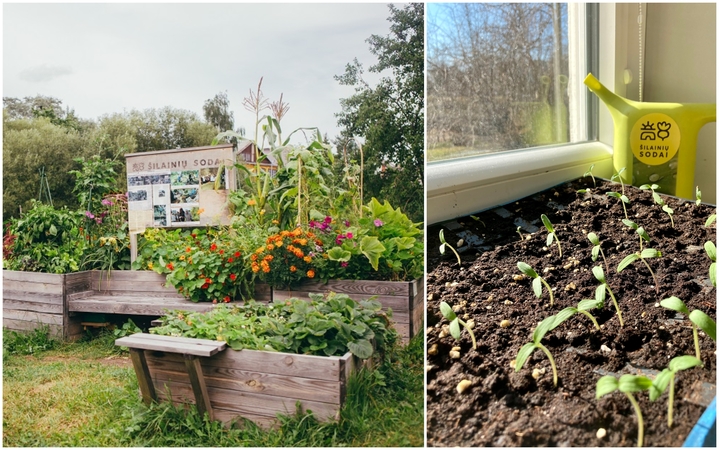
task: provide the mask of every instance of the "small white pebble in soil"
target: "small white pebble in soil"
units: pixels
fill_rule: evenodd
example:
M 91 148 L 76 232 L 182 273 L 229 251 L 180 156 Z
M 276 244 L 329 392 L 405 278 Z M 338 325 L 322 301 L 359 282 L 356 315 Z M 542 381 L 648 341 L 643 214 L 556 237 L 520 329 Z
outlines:
M 464 379 L 458 383 L 457 388 L 458 393 L 461 394 L 468 390 L 471 387 L 472 383 L 471 381 Z
M 507 305 L 511 305 L 514 303 L 510 300 L 505 300 L 504 304 Z
M 514 369 L 516 365 L 516 360 L 511 360 L 510 363 L 511 368 Z
M 565 291 L 576 290 L 576 286 L 575 283 L 571 282 L 564 288 Z
M 596 436 L 598 439 L 602 439 L 606 436 L 607 432 L 606 429 L 602 428 L 599 428 L 597 431 Z
M 560 196 L 559 192 L 555 191 L 553 195 L 556 197 L 559 197 Z
M 571 262 L 563 266 L 563 269 L 568 270 L 572 267 L 572 263 Z
M 463 246 L 464 245 L 464 241 L 463 239 L 459 239 L 457 243 L 457 246 L 458 248 Z
M 535 368 L 532 372 L 532 377 L 536 380 L 537 380 L 541 377 L 541 373 L 540 370 Z
M 469 319 L 469 314 L 467 313 L 466 312 L 463 316 L 463 318 L 465 321 Z
M 490 310 L 493 308 L 491 307 L 493 306 L 490 305 L 486 306 L 487 311 L 488 310 Z
M 426 365 L 425 367 L 425 371 L 428 372 L 429 372 L 435 368 L 435 366 L 431 365 Z
M 462 310 L 462 306 L 458 304 L 454 304 L 456 305 L 452 306 L 452 310 L 456 313 Z
M 450 282 L 446 282 L 445 285 L 447 287 L 451 286 L 450 285 Z
M 587 230 L 583 229 L 581 229 L 581 231 L 583 234 L 587 234 Z
M 452 287 L 456 287 L 459 283 L 457 282 L 453 282 L 448 286 Z
M 514 281 L 519 281 L 524 280 L 525 276 L 522 274 L 517 274 L 519 275 L 514 275 L 513 278 Z
M 542 251 L 547 251 L 548 249 L 546 246 L 544 247 L 542 247 Z
M 468 320 L 466 323 L 466 327 L 469 329 L 474 329 L 475 325 L 475 322 L 472 320 Z
M 612 350 L 608 347 L 605 345 L 601 345 L 600 350 L 604 353 L 611 353 Z
M 505 319 L 500 322 L 500 327 L 505 328 L 507 328 L 511 326 L 511 321 L 507 319 Z
M 674 345 L 670 342 L 668 342 L 667 345 L 668 348 L 670 348 Z
M 436 344 L 432 344 L 432 346 L 428 349 L 427 353 L 432 356 L 437 355 L 439 351 L 438 348 L 438 344 L 434 343 Z
M 665 330 L 665 327 L 663 326 L 659 326 L 660 331 L 661 330 Z
M 655 303 L 654 306 L 654 307 L 658 307 L 661 305 L 659 303 Z
M 460 359 L 461 355 L 459 351 L 451 350 L 449 353 L 450 358 L 455 359 Z
M 434 293 L 430 293 L 428 296 L 428 301 L 430 301 L 434 300 Z
M 493 273 L 496 274 L 500 273 L 500 271 L 497 267 L 496 269 L 494 269 Z
M 643 311 L 641 315 L 642 318 L 646 317 L 646 311 Z

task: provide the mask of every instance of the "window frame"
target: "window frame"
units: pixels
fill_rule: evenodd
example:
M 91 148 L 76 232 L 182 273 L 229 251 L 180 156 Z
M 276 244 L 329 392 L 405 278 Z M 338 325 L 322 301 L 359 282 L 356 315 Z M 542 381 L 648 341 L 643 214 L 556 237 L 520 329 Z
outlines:
M 428 225 L 449 220 L 505 204 L 583 175 L 591 164 L 595 164 L 593 174 L 609 178 L 613 171 L 612 157 L 613 123 L 608 111 L 598 108 L 598 102 L 585 95 L 585 100 L 570 105 L 579 116 L 579 122 L 589 125 L 577 129 L 591 140 L 579 143 L 546 146 L 426 163 L 426 180 L 425 217 Z M 575 4 L 575 13 L 570 12 L 568 34 L 576 36 L 587 36 L 589 45 L 572 47 L 569 58 L 584 58 L 589 69 L 597 72 L 604 85 L 621 95 L 625 94 L 624 71 L 627 66 L 627 45 L 632 45 L 630 35 L 638 43 L 638 32 L 631 33 L 630 7 L 637 9 L 637 5 L 602 3 L 597 5 Z M 584 73 L 573 77 L 576 85 L 584 79 Z M 591 68 L 592 61 L 602 61 L 599 67 Z M 591 14 L 599 15 L 594 21 Z

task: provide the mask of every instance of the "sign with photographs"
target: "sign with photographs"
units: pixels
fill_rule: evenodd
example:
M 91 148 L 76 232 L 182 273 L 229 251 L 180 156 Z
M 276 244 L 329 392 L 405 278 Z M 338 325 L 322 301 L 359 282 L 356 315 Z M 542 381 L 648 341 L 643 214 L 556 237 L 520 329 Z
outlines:
M 146 227 L 184 227 L 229 224 L 230 214 L 227 208 L 227 195 L 230 186 L 234 185 L 231 168 L 234 163 L 233 144 L 217 146 L 170 150 L 130 154 L 126 155 L 127 164 L 128 208 L 130 231 L 134 233 L 142 232 Z

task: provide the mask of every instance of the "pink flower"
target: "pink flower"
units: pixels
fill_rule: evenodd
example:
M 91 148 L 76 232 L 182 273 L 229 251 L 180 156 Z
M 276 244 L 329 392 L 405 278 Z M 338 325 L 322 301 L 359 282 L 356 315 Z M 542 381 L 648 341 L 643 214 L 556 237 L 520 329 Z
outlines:
M 108 199 L 104 199 L 100 202 L 104 205 L 106 206 L 110 206 L 114 203 L 110 200 Z
M 85 213 L 86 217 L 91 218 L 89 219 L 93 219 L 95 218 L 94 214 L 89 211 L 86 211 Z
M 350 221 L 348 220 L 344 220 L 344 222 L 343 222 L 345 226 L 345 227 L 349 227 L 350 225 Z
M 332 223 L 332 218 L 330 216 L 326 216 L 324 220 L 324 224 L 330 225 L 328 224 Z
M 316 228 L 318 227 L 318 223 L 316 221 L 312 220 L 308 223 L 309 228 Z
M 384 224 L 380 219 L 376 219 L 374 220 L 374 224 L 376 227 L 380 227 L 384 225 Z
M 341 262 L 340 266 L 341 264 L 341 268 L 342 267 L 344 268 L 348 266 L 348 262 Z
M 353 233 L 349 232 L 346 234 L 346 238 L 348 239 L 352 239 L 353 237 Z

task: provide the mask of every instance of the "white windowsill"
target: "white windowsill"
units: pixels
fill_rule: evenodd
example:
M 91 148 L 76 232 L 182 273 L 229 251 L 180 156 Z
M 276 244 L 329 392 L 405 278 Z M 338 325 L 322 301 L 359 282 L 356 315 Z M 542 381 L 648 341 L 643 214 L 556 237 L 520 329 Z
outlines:
M 427 186 L 426 203 L 426 221 L 428 225 L 475 213 L 514 201 L 539 191 L 582 176 L 595 163 L 593 175 L 608 178 L 612 176 L 612 148 L 600 142 L 589 142 L 498 153 L 471 158 L 465 158 L 429 164 L 426 168 Z

